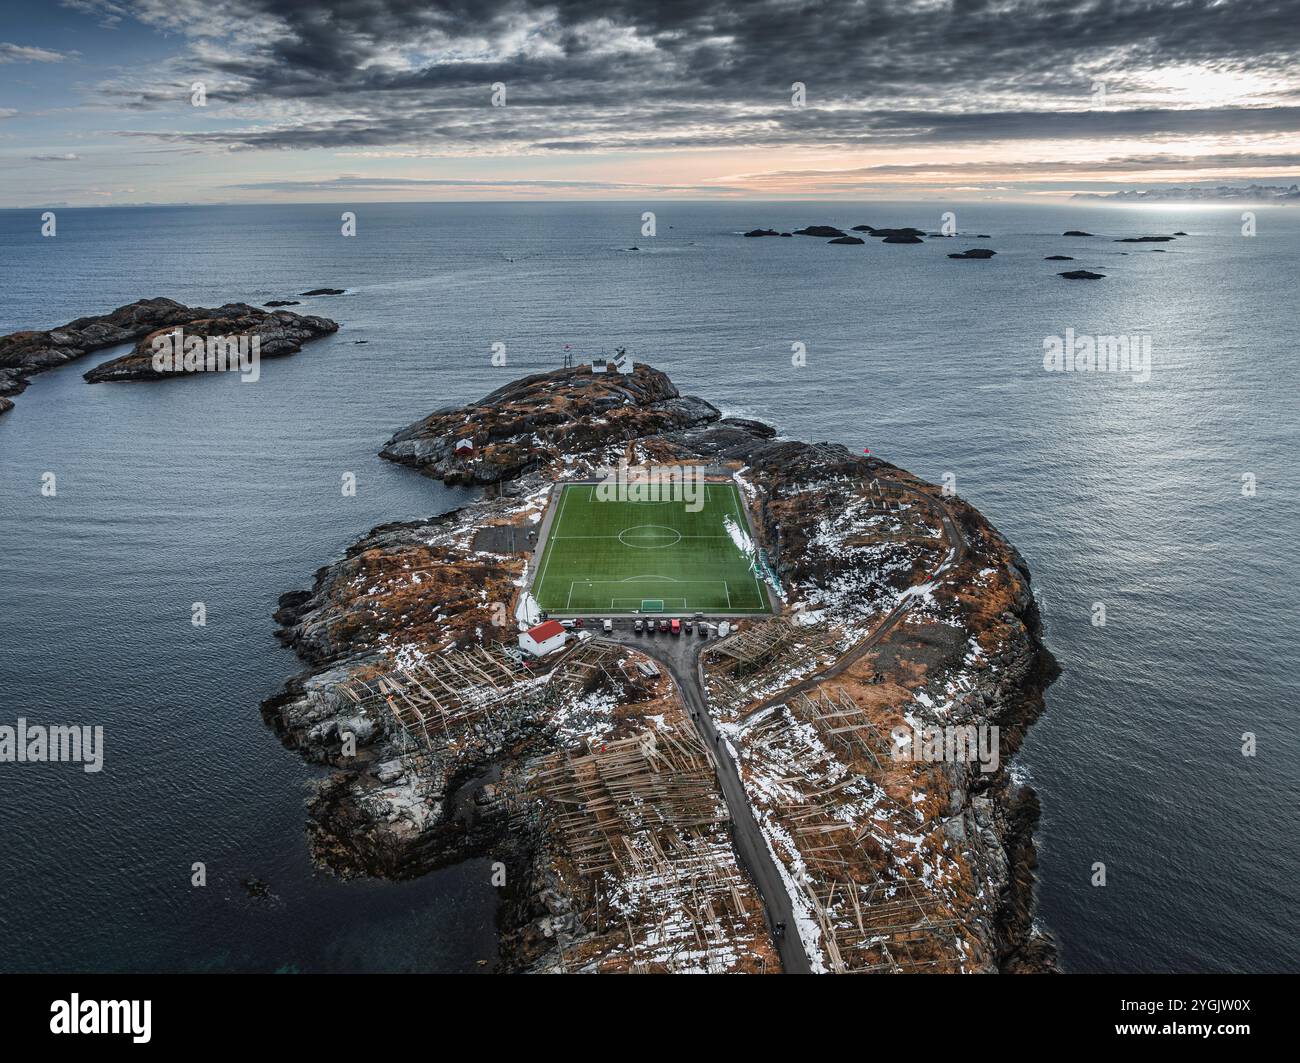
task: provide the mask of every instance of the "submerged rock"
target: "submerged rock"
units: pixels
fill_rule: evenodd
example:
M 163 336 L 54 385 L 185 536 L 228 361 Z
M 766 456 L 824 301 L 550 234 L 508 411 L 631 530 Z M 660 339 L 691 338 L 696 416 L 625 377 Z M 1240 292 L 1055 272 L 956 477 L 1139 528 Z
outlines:
M 776 236 L 782 235 L 778 231 L 770 229 L 754 229 L 742 234 L 746 237 L 753 238 L 757 237 Z
M 250 898 L 261 900 L 267 899 L 273 896 L 270 885 L 257 877 L 251 875 L 241 879 L 241 884 Z
M 1171 242 L 1175 238 L 1172 236 L 1141 236 L 1139 237 L 1119 238 L 1114 242 L 1133 243 Z
M 1085 279 L 1089 280 L 1104 279 L 1105 275 L 1093 272 L 1088 270 L 1081 269 L 1070 271 L 1062 272 L 1057 275 L 1067 279 Z
M 983 248 L 972 248 L 960 253 L 951 253 L 947 257 L 951 259 L 988 259 L 996 255 L 997 252 L 991 249 Z
M 852 244 L 861 245 L 865 243 L 863 239 L 856 237 L 846 235 L 827 241 L 831 244 Z
M 1068 230 L 1063 233 L 1063 236 L 1072 237 L 1090 237 L 1094 235 L 1088 232 L 1077 230 Z
M 1060 255 L 1045 256 L 1045 261 L 1072 261 L 1074 260 L 1072 256 Z
M 346 289 L 324 288 L 319 288 L 300 293 L 300 297 L 338 295 L 345 294 Z

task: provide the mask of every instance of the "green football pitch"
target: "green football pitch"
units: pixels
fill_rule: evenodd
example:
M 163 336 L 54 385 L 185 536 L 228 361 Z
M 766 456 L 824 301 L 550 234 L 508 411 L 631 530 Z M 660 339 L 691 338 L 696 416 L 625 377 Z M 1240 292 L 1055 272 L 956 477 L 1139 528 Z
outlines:
M 743 613 L 770 612 L 769 601 L 747 554 L 732 535 L 732 527 L 747 541 L 750 533 L 735 485 L 726 483 L 708 483 L 702 509 L 690 513 L 684 501 L 645 502 L 599 500 L 594 484 L 560 485 L 560 495 L 531 590 L 540 608 L 551 613 Z

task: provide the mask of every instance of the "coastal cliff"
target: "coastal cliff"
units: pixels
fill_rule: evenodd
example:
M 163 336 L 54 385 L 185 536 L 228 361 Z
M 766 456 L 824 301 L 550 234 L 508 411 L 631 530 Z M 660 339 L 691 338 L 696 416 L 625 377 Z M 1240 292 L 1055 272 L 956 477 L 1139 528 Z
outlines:
M 262 708 L 283 743 L 333 771 L 309 801 L 309 832 L 316 859 L 340 874 L 407 878 L 477 855 L 500 864 L 502 963 L 509 970 L 776 970 L 777 945 L 728 829 L 712 750 L 703 748 L 675 683 L 641 669 L 654 645 L 592 639 L 560 657 L 517 666 L 501 650 L 513 643 L 537 528 L 553 482 L 618 465 L 696 463 L 729 472 L 748 502 L 757 538 L 782 590 L 782 616 L 754 623 L 751 638 L 772 643 L 759 668 L 744 668 L 710 641 L 700 671 L 709 706 L 790 896 L 798 937 L 813 970 L 1041 971 L 1054 969 L 1054 946 L 1032 921 L 1037 795 L 1013 779 L 1007 765 L 1037 715 L 1057 666 L 1042 644 L 1028 570 L 1016 551 L 972 506 L 884 462 L 836 446 L 781 439 L 762 422 L 725 417 L 702 399 L 683 398 L 664 374 L 639 364 L 632 373 L 593 375 L 587 366 L 527 377 L 463 408 L 440 410 L 392 437 L 382 454 L 450 483 L 501 484 L 497 492 L 439 518 L 376 528 L 316 574 L 313 586 L 281 598 L 278 635 L 311 667 Z M 925 727 L 997 728 L 997 763 L 898 757 L 890 734 Z M 601 821 L 583 824 L 574 807 L 596 810 Z
M 134 351 L 86 373 L 87 381 L 157 379 L 186 373 L 158 374 L 151 365 L 151 342 L 155 333 L 180 326 L 196 336 L 260 336 L 261 354 L 268 357 L 300 350 L 302 342 L 337 330 L 337 324 L 329 319 L 296 315 L 285 311 L 271 313 L 243 304 L 228 304 L 216 309 L 188 306 L 167 298 L 142 299 L 105 314 L 81 317 L 55 329 L 16 332 L 0 338 L 0 415 L 13 406 L 5 396 L 20 394 L 27 387 L 32 376 L 104 348 L 139 340 Z
M 585 366 L 523 377 L 466 406 L 444 408 L 397 432 L 380 451 L 384 458 L 418 468 L 422 473 L 451 484 L 488 484 L 514 477 L 568 455 L 588 452 L 607 444 L 691 427 L 720 419 L 720 411 L 702 399 L 681 396 L 666 374 L 639 363 L 631 373 L 594 374 Z M 473 463 L 455 455 L 455 446 L 465 439 L 475 448 Z

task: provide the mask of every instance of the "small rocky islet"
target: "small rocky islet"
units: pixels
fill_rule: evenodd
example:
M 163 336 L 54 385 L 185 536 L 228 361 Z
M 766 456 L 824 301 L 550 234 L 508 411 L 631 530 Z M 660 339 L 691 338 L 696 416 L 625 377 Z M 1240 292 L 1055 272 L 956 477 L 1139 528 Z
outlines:
M 338 324 L 328 319 L 297 314 L 282 310 L 270 311 L 241 303 L 229 303 L 217 308 L 191 307 L 163 296 L 135 301 L 104 314 L 83 317 L 49 330 L 19 331 L 0 338 L 0 414 L 13 407 L 7 397 L 23 392 L 33 376 L 79 358 L 94 351 L 135 341 L 132 352 L 98 366 L 83 375 L 87 381 L 178 379 L 196 374 L 184 372 L 159 373 L 152 366 L 153 339 L 159 334 L 180 327 L 188 335 L 204 337 L 258 337 L 261 356 L 270 358 L 295 353 L 307 342 L 338 330 Z
M 855 225 L 847 232 L 834 226 L 818 224 L 794 230 L 793 235 L 800 235 L 826 238 L 828 244 L 861 245 L 868 241 L 849 233 L 862 233 L 878 239 L 885 244 L 922 244 L 927 239 L 951 239 L 955 234 L 927 232 L 916 227 L 879 228 L 866 224 Z M 1171 235 L 1149 235 L 1115 238 L 1115 243 L 1165 243 L 1188 234 L 1179 230 Z M 991 248 L 971 248 L 964 251 L 946 254 L 950 260 L 989 260 L 998 254 Z M 1106 275 L 1086 270 L 1075 270 L 1058 274 L 1067 279 L 1103 279 Z M 793 234 L 760 228 L 744 232 L 744 237 L 789 236 Z M 1064 237 L 1095 237 L 1091 232 L 1073 229 L 1063 232 Z M 1043 261 L 1074 261 L 1072 256 L 1056 254 L 1045 256 Z M 987 234 L 979 234 L 979 238 L 988 238 Z

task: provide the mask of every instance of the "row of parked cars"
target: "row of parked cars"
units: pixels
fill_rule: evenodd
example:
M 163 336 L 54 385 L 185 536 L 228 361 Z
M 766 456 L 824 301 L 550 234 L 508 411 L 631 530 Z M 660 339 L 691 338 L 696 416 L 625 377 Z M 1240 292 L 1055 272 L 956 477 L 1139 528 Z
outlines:
M 719 635 L 727 634 L 730 630 L 736 630 L 739 626 L 737 622 L 728 623 L 724 621 L 715 629 L 701 618 L 638 618 L 633 620 L 633 629 L 637 634 L 669 633 L 675 636 L 697 634 L 702 638 L 707 638 L 712 631 L 716 630 Z M 585 626 L 583 617 L 559 620 L 564 627 L 571 630 L 579 629 L 579 637 L 591 637 L 580 632 Z M 598 622 L 603 633 L 611 633 L 614 629 L 614 621 L 608 617 L 598 621 L 593 619 L 587 621 L 593 628 Z
M 680 636 L 683 632 L 689 636 L 698 630 L 699 637 L 706 638 L 709 633 L 709 626 L 702 620 L 671 618 L 646 619 L 636 618 L 633 623 L 633 628 L 636 633 L 644 633 L 652 634 L 657 630 L 662 633 L 670 633 L 675 636 Z

